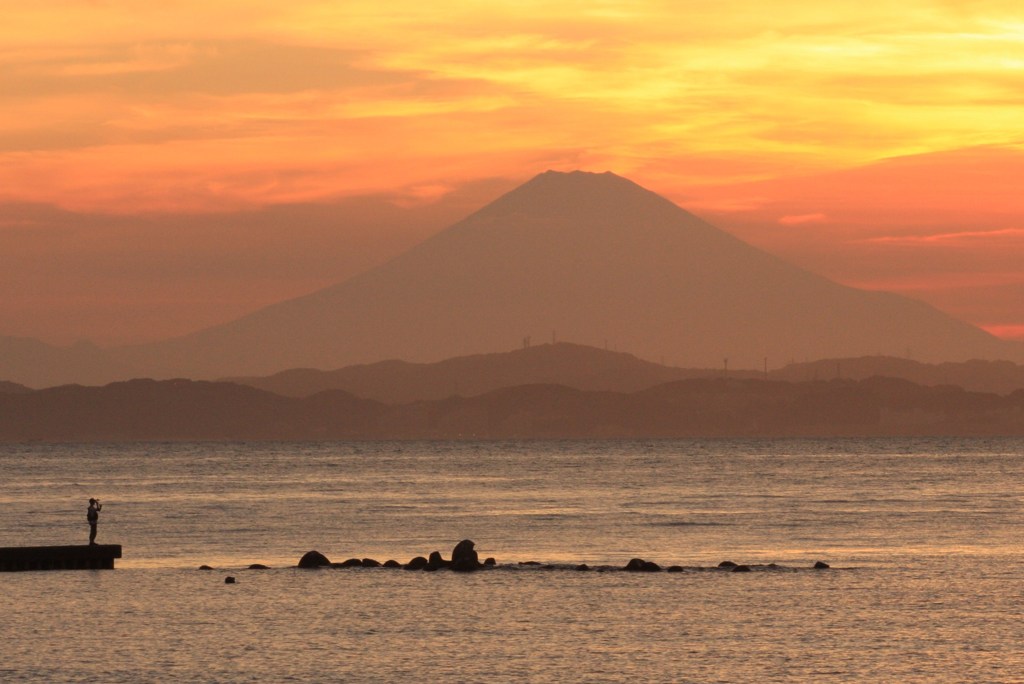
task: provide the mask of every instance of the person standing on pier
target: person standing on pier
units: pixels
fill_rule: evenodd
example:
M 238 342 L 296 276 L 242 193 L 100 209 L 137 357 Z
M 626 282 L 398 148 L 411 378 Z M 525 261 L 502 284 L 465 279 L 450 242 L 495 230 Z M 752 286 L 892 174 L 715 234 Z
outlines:
M 90 527 L 89 544 L 94 545 L 96 544 L 95 540 L 97 532 L 97 526 L 99 513 L 102 508 L 102 504 L 95 498 L 91 498 L 89 501 L 89 506 L 87 512 L 87 519 Z

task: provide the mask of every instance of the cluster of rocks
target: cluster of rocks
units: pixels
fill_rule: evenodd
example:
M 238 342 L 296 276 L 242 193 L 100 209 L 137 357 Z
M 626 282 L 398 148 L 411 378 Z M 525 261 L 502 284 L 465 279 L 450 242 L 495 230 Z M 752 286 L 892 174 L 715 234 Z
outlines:
M 459 542 L 452 551 L 450 560 L 444 559 L 439 551 L 432 552 L 427 557 L 417 556 L 404 564 L 394 560 L 380 561 L 370 558 L 351 558 L 342 562 L 333 562 L 323 554 L 315 550 L 305 553 L 297 564 L 297 568 L 356 568 L 398 568 L 431 572 L 443 569 L 448 569 L 457 572 L 471 572 L 497 566 L 495 559 L 490 558 L 480 561 L 473 541 L 467 539 Z M 672 565 L 665 568 L 655 562 L 633 557 L 624 567 L 602 566 L 594 568 L 585 564 L 573 565 L 561 565 L 545 564 L 535 561 L 519 562 L 519 566 L 536 566 L 546 570 L 569 569 L 580 571 L 599 571 L 618 570 L 630 572 L 662 572 L 677 573 L 689 570 L 715 570 L 737 572 L 750 572 L 754 570 L 793 570 L 773 563 L 765 565 L 745 565 L 726 560 L 714 568 L 704 567 L 686 568 L 679 565 Z M 831 568 L 826 562 L 818 561 L 811 567 L 818 570 Z M 251 564 L 248 569 L 268 569 L 264 564 Z M 199 569 L 212 570 L 210 566 L 203 565 Z M 234 581 L 233 577 L 226 580 Z
M 792 570 L 792 568 L 772 563 L 764 565 L 752 565 L 738 564 L 731 561 L 723 561 L 716 568 L 734 572 L 750 572 L 755 569 L 776 570 Z M 816 561 L 811 569 L 819 570 L 828 569 L 832 566 L 822 561 Z
M 488 558 L 481 563 L 475 548 L 475 543 L 467 539 L 459 542 L 453 549 L 450 560 L 444 559 L 439 551 L 431 552 L 428 557 L 418 556 L 403 564 L 393 560 L 382 562 L 369 558 L 354 558 L 341 562 L 332 562 L 323 554 L 315 550 L 305 553 L 298 563 L 298 568 L 310 568 L 333 567 L 338 568 L 367 567 L 402 568 L 408 570 L 437 571 L 443 569 L 449 569 L 456 572 L 471 572 L 496 566 L 495 558 Z
M 536 566 L 542 569 L 550 570 L 559 569 L 570 569 L 578 571 L 589 571 L 594 570 L 601 572 L 612 570 L 631 572 L 661 572 L 678 573 L 688 571 L 718 570 L 736 572 L 750 572 L 756 569 L 773 570 L 793 570 L 793 568 L 781 566 L 773 563 L 765 565 L 750 565 L 740 564 L 730 561 L 723 561 L 714 568 L 702 567 L 686 567 L 678 565 L 672 565 L 665 568 L 655 562 L 639 558 L 633 558 L 623 567 L 602 566 L 592 567 L 586 564 L 581 564 L 573 566 L 566 565 L 544 564 L 534 561 L 519 562 L 519 566 Z M 818 560 L 812 567 L 817 570 L 831 568 L 828 564 Z

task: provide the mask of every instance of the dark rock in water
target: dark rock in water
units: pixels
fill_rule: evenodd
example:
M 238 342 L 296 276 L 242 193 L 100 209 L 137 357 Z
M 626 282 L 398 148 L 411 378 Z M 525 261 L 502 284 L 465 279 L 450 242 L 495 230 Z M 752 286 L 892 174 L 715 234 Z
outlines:
M 444 560 L 439 551 L 434 551 L 429 554 L 428 559 L 428 567 L 431 567 L 435 569 L 445 568 L 450 566 L 452 562 Z
M 262 570 L 271 569 L 267 565 L 255 563 L 248 566 L 248 569 L 253 570 Z
M 672 565 L 674 566 L 669 566 L 666 570 L 667 572 L 672 573 L 679 573 L 684 571 L 683 567 L 676 565 Z
M 586 564 L 580 564 L 574 567 L 574 569 L 578 571 L 589 571 L 590 567 Z
M 450 563 L 452 570 L 459 572 L 471 572 L 480 569 L 481 565 L 479 561 L 478 554 L 474 548 L 475 545 L 473 541 L 467 539 L 459 542 L 452 551 L 452 559 Z
M 454 548 L 452 554 L 452 563 L 471 560 L 478 563 L 478 553 L 474 550 L 475 544 L 472 540 L 465 539 L 459 542 Z
M 402 567 L 398 561 L 391 559 L 383 563 L 383 567 L 388 568 L 398 568 Z
M 198 567 L 199 570 L 212 570 L 214 569 L 210 566 L 205 564 Z
M 485 559 L 484 564 L 486 566 L 496 566 L 496 562 L 495 558 L 491 557 L 489 557 Z
M 633 558 L 627 564 L 624 569 L 627 571 L 636 572 L 642 571 L 644 562 L 646 562 L 643 559 Z
M 718 568 L 733 568 L 737 567 L 737 564 L 731 561 L 726 560 L 718 564 Z
M 339 563 L 332 564 L 336 567 L 344 568 L 361 567 L 363 562 L 362 559 L 355 558 L 351 558 Z
M 657 572 L 661 571 L 661 567 L 656 563 L 638 558 L 634 558 L 629 561 L 625 567 L 624 570 L 632 572 Z
M 524 562 L 519 562 L 518 565 L 525 566 L 538 566 L 543 564 L 537 561 L 526 561 Z
M 299 560 L 298 567 L 301 568 L 316 568 L 328 566 L 332 565 L 327 557 L 317 551 L 313 550 L 308 552 Z
M 736 565 L 732 568 L 732 572 L 752 572 L 751 568 L 747 565 Z
M 236 582 L 236 578 L 232 576 L 228 576 L 224 579 L 225 584 L 235 584 Z
M 428 559 L 421 556 L 417 556 L 410 560 L 404 567 L 405 569 L 410 570 L 420 570 L 426 568 L 428 565 Z
M 817 561 L 814 565 L 814 569 L 829 569 L 830 565 L 826 563 L 821 561 Z
M 425 572 L 435 572 L 439 570 L 440 568 L 439 566 L 435 566 L 431 565 L 428 564 L 421 569 Z
M 370 568 L 381 567 L 381 563 L 374 559 L 368 558 L 364 558 L 361 562 L 362 567 Z

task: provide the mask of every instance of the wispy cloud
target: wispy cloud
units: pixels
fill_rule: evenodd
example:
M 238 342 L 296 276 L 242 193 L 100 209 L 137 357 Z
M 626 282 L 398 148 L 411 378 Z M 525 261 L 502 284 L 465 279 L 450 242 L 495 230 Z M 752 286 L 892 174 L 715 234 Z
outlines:
M 778 219 L 778 223 L 782 225 L 791 226 L 802 225 L 812 223 L 821 223 L 826 221 L 828 217 L 825 213 L 819 212 L 814 213 L 793 215 L 787 215 Z
M 920 246 L 930 245 L 951 246 L 983 242 L 987 243 L 1024 240 L 1024 228 L 1006 228 L 991 230 L 967 231 L 919 235 L 878 236 L 859 240 L 864 243 L 874 244 Z
M 1024 272 L 974 272 L 967 270 L 959 272 L 939 272 L 924 270 L 882 277 L 868 278 L 851 281 L 847 284 L 863 289 L 902 292 L 924 292 L 986 290 L 1019 286 L 1024 285 Z
M 838 0 L 820 8 L 804 0 L 696 2 L 495 0 L 486 4 L 304 0 L 224 0 L 214 3 L 195 0 L 149 5 L 120 0 L 98 3 L 40 0 L 8 9 L 0 34 L 0 89 L 6 100 L 0 115 L 0 167 L 12 170 L 1 179 L 7 196 L 54 201 L 70 207 L 96 204 L 70 180 L 102 165 L 109 188 L 102 195 L 119 206 L 139 206 L 138 178 L 177 178 L 200 185 L 215 167 L 235 175 L 236 141 L 244 137 L 264 152 L 247 162 L 285 172 L 299 168 L 326 174 L 317 186 L 334 196 L 364 189 L 365 147 L 345 139 L 350 129 L 376 144 L 376 158 L 396 171 L 400 184 L 445 182 L 439 169 L 468 180 L 488 167 L 502 175 L 517 173 L 504 160 L 569 156 L 661 185 L 702 184 L 852 165 L 898 154 L 1006 142 L 1019 136 L 1024 27 L 1017 4 L 1006 0 L 978 3 L 912 0 L 897 6 Z M 204 155 L 186 167 L 171 146 L 199 142 Z M 691 167 L 684 161 L 697 157 L 730 162 Z M 251 202 L 278 201 L 254 186 Z M 133 145 L 134 161 L 124 164 L 123 145 Z M 380 121 L 372 128 L 353 121 L 369 117 Z M 519 168 L 520 178 L 543 169 Z

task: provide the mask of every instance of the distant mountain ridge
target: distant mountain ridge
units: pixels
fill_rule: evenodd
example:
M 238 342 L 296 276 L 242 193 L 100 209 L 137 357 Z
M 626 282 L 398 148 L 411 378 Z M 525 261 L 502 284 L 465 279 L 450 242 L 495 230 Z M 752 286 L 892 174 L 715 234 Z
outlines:
M 66 386 L 20 394 L 0 394 L 0 442 L 67 442 L 237 440 L 484 439 L 591 439 L 696 437 L 939 436 L 1024 436 L 1024 389 L 1003 397 L 946 387 L 923 387 L 897 379 L 839 380 L 793 383 L 773 381 L 706 378 L 676 381 L 633 393 L 584 391 L 557 385 L 525 385 L 501 389 L 471 398 L 456 397 L 389 406 L 332 390 L 304 398 L 290 398 L 231 383 L 138 380 L 99 387 Z
M 868 357 L 837 359 L 824 359 L 812 362 L 791 364 L 770 373 L 771 378 L 795 382 L 838 378 L 860 380 L 876 377 L 898 378 L 923 386 L 949 385 L 975 392 L 985 392 L 1005 395 L 1024 388 L 1024 366 L 1007 361 L 974 360 L 928 364 L 908 359 L 872 356 Z
M 472 397 L 503 388 L 529 384 L 556 384 L 582 390 L 630 392 L 675 380 L 722 375 L 722 370 L 674 368 L 639 359 L 628 353 L 605 350 L 564 342 L 540 344 L 513 351 L 453 358 L 430 364 L 420 364 L 394 360 L 325 371 L 310 369 L 294 369 L 264 377 L 229 377 L 222 380 L 247 385 L 286 396 L 303 397 L 327 390 L 342 390 L 360 397 L 395 404 L 446 398 L 452 396 Z M 748 371 L 734 371 L 732 377 L 760 377 L 759 373 Z
M 1024 388 L 1024 366 L 1006 361 L 975 360 L 958 363 L 926 364 L 911 360 L 889 357 L 860 357 L 791 364 L 767 371 L 746 369 L 706 368 L 677 368 L 636 358 L 630 354 L 563 342 L 540 344 L 512 351 L 452 358 L 429 364 L 391 360 L 333 370 L 293 369 L 267 376 L 222 377 L 221 381 L 245 385 L 283 396 L 303 398 L 325 391 L 340 390 L 362 398 L 392 404 L 441 399 L 453 396 L 470 397 L 500 389 L 527 384 L 554 384 L 587 391 L 633 392 L 677 380 L 705 378 L 766 379 L 795 382 L 841 379 L 863 380 L 875 377 L 901 379 L 925 386 L 950 385 L 970 391 L 1004 395 Z M 22 384 L 0 381 L 0 392 L 19 393 L 33 391 Z
M 866 357 L 793 364 L 767 372 L 744 369 L 695 369 L 677 368 L 638 359 L 630 354 L 562 342 L 538 345 L 510 352 L 458 357 L 432 364 L 388 361 L 327 371 L 295 369 L 264 377 L 236 377 L 223 380 L 244 384 L 286 396 L 303 397 L 327 390 L 341 390 L 360 397 L 395 404 L 457 396 L 470 397 L 499 389 L 526 384 L 557 384 L 581 390 L 631 392 L 678 380 L 702 378 L 767 379 L 796 382 L 837 379 L 862 380 L 878 376 L 902 379 L 926 386 L 954 385 L 970 391 L 1006 394 L 1024 388 L 1024 366 L 1002 361 L 975 361 L 934 365 L 888 357 Z
M 33 390 L 23 385 L 6 381 L 0 381 L 0 393 L 15 394 L 20 394 L 30 392 Z
M 81 343 L 65 347 L 49 345 L 31 338 L 0 336 L 0 378 L 35 388 L 40 388 L 70 383 L 97 384 L 144 375 L 143 369 L 134 367 L 123 359 L 116 351 L 103 349 L 88 343 Z

